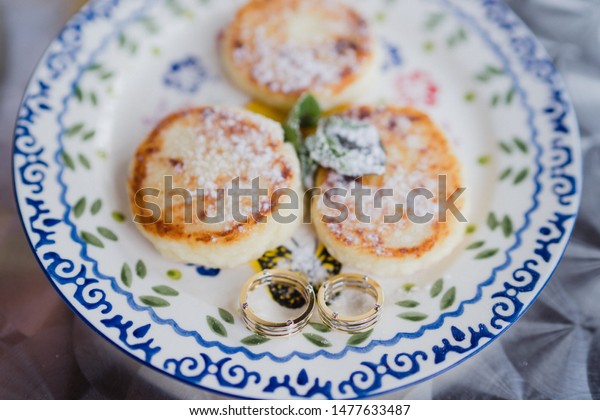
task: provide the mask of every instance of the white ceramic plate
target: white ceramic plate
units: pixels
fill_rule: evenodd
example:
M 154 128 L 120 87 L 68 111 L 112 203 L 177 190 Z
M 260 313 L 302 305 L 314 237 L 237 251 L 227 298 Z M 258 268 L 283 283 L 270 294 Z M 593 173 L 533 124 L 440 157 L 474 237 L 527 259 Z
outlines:
M 184 106 L 196 104 L 246 105 L 249 100 L 222 76 L 216 49 L 216 36 L 242 2 L 207 0 L 97 0 L 90 3 L 68 23 L 43 57 L 26 92 L 16 130 L 14 154 L 15 185 L 22 218 L 33 249 L 56 290 L 92 328 L 139 361 L 193 385 L 229 395 L 253 398 L 351 398 L 372 396 L 417 383 L 442 372 L 478 352 L 505 331 L 530 306 L 549 279 L 566 246 L 578 208 L 581 174 L 579 137 L 573 110 L 554 66 L 532 34 L 504 4 L 495 0 L 357 0 L 352 3 L 373 23 L 386 56 L 381 75 L 366 102 L 408 103 L 426 110 L 448 132 L 466 168 L 472 208 L 466 239 L 451 257 L 423 273 L 405 278 L 381 279 L 386 297 L 382 321 L 369 333 L 354 336 L 328 331 L 317 323 L 290 339 L 263 341 L 244 328 L 236 308 L 240 285 L 257 269 L 258 263 L 226 271 L 176 264 L 161 257 L 130 223 L 125 183 L 128 163 L 137 145 L 161 117 Z M 302 249 L 313 249 L 312 269 L 322 265 L 310 227 L 305 227 L 271 263 L 284 262 Z

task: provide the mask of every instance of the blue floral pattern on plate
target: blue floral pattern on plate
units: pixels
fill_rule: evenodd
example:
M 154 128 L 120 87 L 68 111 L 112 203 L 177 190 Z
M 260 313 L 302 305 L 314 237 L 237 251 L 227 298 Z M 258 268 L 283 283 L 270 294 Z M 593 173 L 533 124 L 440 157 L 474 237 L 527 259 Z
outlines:
M 189 56 L 171 64 L 164 77 L 164 84 L 168 87 L 187 94 L 194 94 L 198 92 L 207 78 L 208 74 L 199 57 Z

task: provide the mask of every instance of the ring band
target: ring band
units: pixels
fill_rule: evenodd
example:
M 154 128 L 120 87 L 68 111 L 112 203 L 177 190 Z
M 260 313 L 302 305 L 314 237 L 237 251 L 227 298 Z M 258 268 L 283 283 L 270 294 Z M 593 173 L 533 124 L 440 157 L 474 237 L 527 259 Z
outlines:
M 317 302 L 319 314 L 324 324 L 331 328 L 341 331 L 350 333 L 354 333 L 366 330 L 377 323 L 381 315 L 383 304 L 383 291 L 380 285 L 374 280 L 368 276 L 356 274 L 340 274 L 329 279 L 322 284 L 319 290 Z M 358 316 L 342 316 L 338 313 L 333 311 L 327 304 L 340 291 L 348 288 L 357 289 L 373 297 L 376 302 L 373 308 L 366 313 Z
M 263 336 L 276 337 L 283 337 L 290 336 L 299 332 L 308 324 L 314 309 L 315 303 L 315 294 L 312 286 L 302 274 L 281 270 L 265 270 L 250 278 L 243 286 L 240 296 L 240 306 L 243 320 L 245 324 L 250 330 Z M 302 314 L 295 318 L 282 322 L 272 322 L 258 317 L 248 304 L 248 299 L 249 293 L 258 287 L 271 285 L 269 284 L 281 284 L 289 287 L 297 291 L 302 295 L 306 302 L 306 307 Z

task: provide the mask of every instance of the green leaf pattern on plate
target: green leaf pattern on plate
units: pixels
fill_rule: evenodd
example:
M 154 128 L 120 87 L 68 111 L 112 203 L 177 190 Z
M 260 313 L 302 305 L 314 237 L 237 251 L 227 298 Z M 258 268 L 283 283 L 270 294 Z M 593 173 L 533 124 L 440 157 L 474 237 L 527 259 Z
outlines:
M 425 27 L 427 31 L 432 31 L 438 28 L 442 23 L 445 19 L 446 15 L 443 13 L 433 13 L 428 16 L 428 18 L 425 23 Z
M 92 215 L 95 215 L 99 213 L 102 207 L 102 201 L 101 199 L 97 199 L 92 205 L 90 210 Z
M 91 168 L 91 164 L 87 157 L 84 156 L 86 155 L 80 154 L 78 155 L 78 159 L 81 164 L 85 169 L 90 170 Z
M 447 38 L 447 43 L 448 47 L 453 48 L 459 44 L 468 40 L 468 36 L 466 31 L 463 27 L 459 27 L 458 29 Z
M 347 345 L 352 346 L 356 346 L 363 343 L 364 342 L 370 337 L 373 332 L 373 329 L 371 329 L 366 331 L 357 333 L 351 335 L 347 342 Z
M 528 177 L 529 173 L 529 168 L 524 168 L 518 173 L 514 180 L 514 185 L 517 185 L 521 183 Z
M 416 287 L 416 284 L 412 283 L 406 283 L 402 285 L 403 290 L 408 293 L 409 292 Z
M 162 285 L 158 286 L 156 286 L 152 288 L 153 291 L 158 294 L 164 296 L 174 297 L 179 295 L 178 291 L 168 286 Z
M 254 346 L 266 343 L 266 342 L 270 341 L 270 339 L 266 337 L 256 334 L 249 336 L 241 340 L 241 343 L 246 345 L 249 346 Z
M 211 316 L 207 316 L 206 319 L 210 329 L 216 334 L 223 337 L 227 337 L 228 335 L 227 331 L 224 325 L 217 319 Z
M 86 198 L 82 196 L 77 202 L 73 208 L 73 211 L 75 218 L 80 218 L 85 211 L 86 205 Z
M 323 333 L 328 333 L 332 331 L 331 328 L 330 328 L 323 324 L 314 322 L 309 323 L 309 325 L 317 331 Z
M 103 243 L 98 237 L 91 233 L 86 231 L 81 231 L 81 236 L 85 242 L 96 247 L 100 248 L 104 248 L 104 244 Z
M 303 336 L 310 342 L 315 345 L 319 347 L 325 348 L 326 347 L 331 347 L 332 345 L 327 339 L 319 335 L 311 333 L 304 333 Z
M 508 215 L 503 218 L 501 224 L 504 236 L 508 238 L 512 235 L 513 231 L 513 225 L 512 220 Z
M 147 273 L 147 269 L 145 264 L 142 260 L 138 260 L 136 264 L 136 274 L 137 274 L 139 278 L 143 279 L 146 277 Z
M 498 253 L 499 249 L 488 249 L 490 250 L 486 250 L 479 253 L 475 258 L 479 260 L 481 259 L 485 259 L 490 258 L 494 256 Z
M 492 160 L 492 156 L 488 155 L 484 155 L 480 157 L 479 157 L 477 161 L 479 165 L 484 166 L 489 164 Z
M 117 241 L 118 239 L 117 235 L 109 229 L 104 227 L 98 227 L 97 229 L 99 234 L 106 239 L 113 241 Z
M 235 320 L 233 315 L 230 312 L 223 308 L 219 308 L 218 311 L 220 316 L 222 320 L 229 324 L 234 324 Z
M 499 222 L 494 212 L 490 212 L 487 219 L 487 224 L 489 228 L 493 231 L 498 227 L 500 223 Z
M 430 296 L 433 298 L 437 297 L 442 291 L 444 286 L 444 281 L 441 277 L 433 284 L 430 290 Z
M 94 129 L 83 134 L 82 139 L 82 140 L 87 141 L 93 139 L 95 136 L 96 132 Z
M 480 248 L 485 245 L 485 241 L 478 241 L 473 243 L 466 248 L 468 250 L 472 250 Z
M 68 128 L 65 133 L 66 137 L 73 137 L 83 130 L 84 126 L 84 124 L 82 123 L 77 123 Z
M 133 280 L 132 272 L 130 266 L 126 263 L 124 263 L 121 270 L 121 280 L 126 287 L 131 287 Z
M 440 303 L 440 309 L 443 310 L 447 309 L 452 306 L 455 300 L 456 294 L 456 287 L 452 287 L 446 291 L 442 297 Z
M 154 296 L 140 296 L 140 301 L 146 305 L 151 307 L 158 308 L 166 307 L 170 306 L 170 303 L 164 299 Z
M 499 179 L 501 181 L 502 181 L 508 178 L 511 174 L 513 170 L 513 168 L 512 167 L 508 167 L 500 174 Z
M 479 82 L 487 83 L 491 81 L 495 78 L 500 76 L 504 76 L 505 74 L 504 70 L 496 66 L 492 65 L 486 65 L 484 69 L 475 76 L 476 80 L 481 81 Z
M 112 214 L 112 217 L 116 222 L 121 223 L 125 222 L 126 218 L 124 214 L 120 212 L 116 211 L 115 210 Z
M 64 165 L 68 168 L 73 171 L 76 169 L 74 161 L 70 154 L 69 154 L 65 151 L 64 150 L 61 154 L 62 161 Z
M 424 320 L 428 318 L 428 315 L 424 313 L 412 311 L 410 312 L 405 312 L 398 315 L 399 318 L 410 321 L 415 322 L 423 321 Z
M 396 305 L 401 307 L 408 308 L 414 308 L 418 306 L 419 306 L 419 302 L 418 302 L 414 300 L 401 300 L 403 301 L 396 302 Z

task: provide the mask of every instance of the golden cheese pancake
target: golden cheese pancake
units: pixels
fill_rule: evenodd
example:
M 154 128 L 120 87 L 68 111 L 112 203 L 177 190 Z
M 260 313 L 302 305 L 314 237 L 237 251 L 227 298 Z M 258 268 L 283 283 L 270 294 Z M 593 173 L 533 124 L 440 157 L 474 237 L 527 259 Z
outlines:
M 367 91 L 378 70 L 380 58 L 375 38 L 366 20 L 354 9 L 336 0 L 251 0 L 238 11 L 234 19 L 226 29 L 221 44 L 221 53 L 226 71 L 234 82 L 250 95 L 271 106 L 283 109 L 290 109 L 302 94 L 309 91 L 315 95 L 325 109 L 353 100 Z
M 321 196 L 312 203 L 312 220 L 319 237 L 332 255 L 345 265 L 367 273 L 384 277 L 410 274 L 430 266 L 451 252 L 462 238 L 465 228 L 453 214 L 444 211 L 444 197 L 449 198 L 463 186 L 461 166 L 449 142 L 428 116 L 412 108 L 400 108 L 391 106 L 371 107 L 364 106 L 350 109 L 339 115 L 344 117 L 371 123 L 377 128 L 387 155 L 385 174 L 376 176 L 372 175 L 357 178 L 345 177 L 331 170 L 321 169 L 317 176 L 317 184 L 321 190 Z M 454 203 L 462 215 L 466 213 L 466 200 L 461 194 Z M 422 193 L 428 189 L 434 197 L 428 198 L 422 194 L 414 199 L 409 198 L 411 189 Z M 360 185 L 372 194 L 364 193 L 362 200 L 350 191 Z M 348 217 L 339 217 L 342 203 L 348 211 Z M 440 186 L 440 175 L 445 175 L 445 192 Z M 348 191 L 344 198 L 342 191 Z
M 301 187 L 299 163 L 296 153 L 290 145 L 284 144 L 282 127 L 277 123 L 250 111 L 218 107 L 200 107 L 187 109 L 169 116 L 163 120 L 138 148 L 131 166 L 129 185 L 131 207 L 141 231 L 164 256 L 180 261 L 218 268 L 234 267 L 260 257 L 263 253 L 288 239 L 301 222 L 301 217 L 296 210 L 297 220 L 291 223 L 280 223 L 272 217 L 275 210 L 282 216 L 289 216 L 292 211 L 280 211 L 278 203 L 287 201 L 272 193 L 286 187 L 300 196 Z M 246 189 L 251 188 L 254 179 L 263 191 L 253 203 L 251 195 L 236 197 L 230 193 L 234 184 Z

